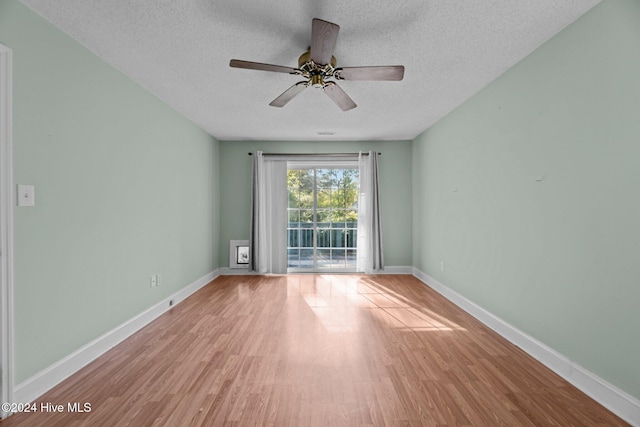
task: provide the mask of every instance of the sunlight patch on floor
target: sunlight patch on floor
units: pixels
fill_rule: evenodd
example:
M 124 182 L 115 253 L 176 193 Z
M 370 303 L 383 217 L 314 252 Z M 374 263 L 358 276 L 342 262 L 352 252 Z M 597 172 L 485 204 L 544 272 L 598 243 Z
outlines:
M 387 286 L 378 285 L 371 276 L 350 276 L 346 281 L 344 276 L 328 275 L 289 275 L 287 279 L 287 296 L 292 297 L 301 297 L 327 331 L 342 333 L 358 331 L 359 317 L 366 313 L 385 326 L 396 329 L 420 332 L 427 331 L 464 331 L 464 328 L 426 307 L 418 305 L 405 295 Z

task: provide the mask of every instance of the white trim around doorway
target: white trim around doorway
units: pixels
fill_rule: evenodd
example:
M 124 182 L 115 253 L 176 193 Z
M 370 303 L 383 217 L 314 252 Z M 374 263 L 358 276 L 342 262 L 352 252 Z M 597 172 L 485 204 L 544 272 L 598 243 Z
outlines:
M 14 191 L 13 186 L 12 93 L 12 50 L 0 43 L 0 252 L 0 374 L 0 402 L 13 402 L 13 373 L 13 212 Z M 11 414 L 3 410 L 0 413 L 0 417 L 4 418 Z

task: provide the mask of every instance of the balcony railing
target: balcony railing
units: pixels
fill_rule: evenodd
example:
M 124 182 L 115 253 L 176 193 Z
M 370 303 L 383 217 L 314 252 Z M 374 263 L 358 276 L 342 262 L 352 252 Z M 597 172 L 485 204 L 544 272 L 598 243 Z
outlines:
M 288 222 L 288 267 L 293 268 L 314 268 L 314 237 L 315 239 L 315 256 L 318 269 L 344 269 L 355 270 L 357 258 L 356 248 L 357 244 L 357 222 L 351 221 L 337 223 L 333 222 L 317 223 L 314 230 L 313 223 L 299 222 Z

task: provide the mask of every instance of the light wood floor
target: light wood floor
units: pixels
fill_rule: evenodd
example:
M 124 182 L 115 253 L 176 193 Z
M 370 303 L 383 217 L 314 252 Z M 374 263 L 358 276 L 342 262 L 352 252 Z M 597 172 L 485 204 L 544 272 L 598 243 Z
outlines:
M 17 414 L 0 423 L 0 427 L 19 426 L 250 426 L 254 425 L 293 426 L 611 426 L 627 425 L 598 404 L 411 276 L 294 275 L 286 276 L 222 276 L 40 398 L 37 403 L 48 402 L 65 405 L 69 402 L 91 403 L 91 413 Z

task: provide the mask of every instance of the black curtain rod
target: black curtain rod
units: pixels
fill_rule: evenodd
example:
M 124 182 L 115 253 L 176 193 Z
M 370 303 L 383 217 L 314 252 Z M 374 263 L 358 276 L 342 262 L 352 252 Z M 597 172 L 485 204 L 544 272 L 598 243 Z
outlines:
M 358 156 L 360 153 L 263 153 L 263 156 L 322 156 L 331 157 L 352 156 Z M 368 152 L 362 152 L 362 155 L 368 155 Z M 248 152 L 248 155 L 253 155 L 253 152 Z M 378 151 L 378 155 L 382 155 L 382 153 Z

